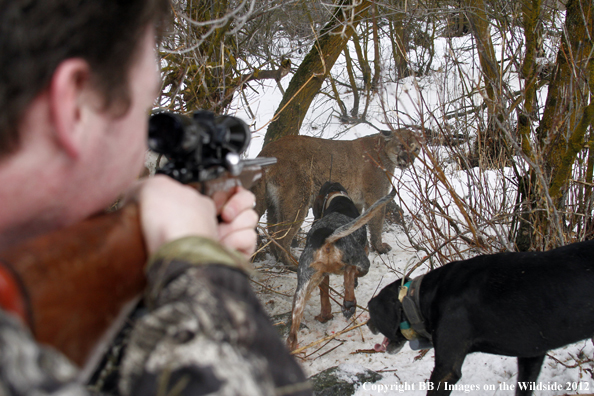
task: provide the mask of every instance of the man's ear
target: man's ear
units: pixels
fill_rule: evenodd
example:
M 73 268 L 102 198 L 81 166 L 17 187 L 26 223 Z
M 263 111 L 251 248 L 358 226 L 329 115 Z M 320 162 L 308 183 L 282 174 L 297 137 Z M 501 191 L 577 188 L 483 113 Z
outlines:
M 90 79 L 90 68 L 87 62 L 78 58 L 72 58 L 64 61 L 57 67 L 52 77 L 49 88 L 50 112 L 56 136 L 57 142 L 71 158 L 77 158 L 80 154 L 84 137 L 83 118 L 83 108 L 90 105 L 89 85 Z

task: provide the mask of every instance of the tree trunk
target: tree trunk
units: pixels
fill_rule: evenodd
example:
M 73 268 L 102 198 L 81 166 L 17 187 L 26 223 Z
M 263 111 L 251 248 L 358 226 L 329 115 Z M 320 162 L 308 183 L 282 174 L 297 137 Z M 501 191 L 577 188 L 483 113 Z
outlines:
M 538 75 L 536 61 L 536 56 L 538 45 L 537 26 L 540 21 L 541 0 L 524 0 L 523 7 L 523 20 L 526 51 L 520 75 L 524 78 L 524 107 L 518 109 L 518 135 L 521 140 L 522 152 L 535 164 L 534 152 L 531 141 L 533 107 L 536 94 L 536 81 Z M 519 208 L 521 213 L 518 217 L 518 230 L 514 241 L 519 251 L 528 251 L 534 244 L 533 238 L 535 234 L 533 226 L 533 211 L 536 206 L 538 180 L 533 169 L 527 174 L 518 178 L 519 184 Z
M 392 52 L 394 60 L 396 72 L 396 79 L 407 78 L 410 74 L 407 55 L 409 47 L 409 41 L 407 31 L 406 31 L 404 19 L 405 19 L 404 6 L 401 1 L 397 1 L 395 5 L 398 11 L 394 15 L 389 22 L 390 34 L 392 45 Z
M 486 97 L 488 116 L 486 127 L 479 129 L 479 136 L 477 140 L 476 154 L 479 166 L 492 167 L 498 167 L 504 164 L 508 155 L 505 135 L 501 129 L 504 123 L 501 80 L 499 68 L 490 32 L 490 25 L 485 0 L 466 0 L 467 18 L 470 24 L 471 31 L 476 41 Z
M 550 195 L 557 207 L 562 204 L 561 200 L 567 181 L 570 177 L 577 154 L 583 149 L 586 132 L 592 121 L 594 114 L 594 103 L 588 104 L 590 93 L 588 83 L 593 84 L 589 76 L 592 63 L 592 43 L 591 38 L 594 33 L 593 24 L 593 10 L 594 6 L 591 0 L 569 0 L 566 6 L 566 16 L 565 31 L 570 35 L 564 35 L 557 57 L 556 71 L 550 84 L 544 113 L 540 128 L 540 139 L 543 143 L 547 141 L 552 142 L 545 152 L 551 154 L 545 156 L 546 170 L 552 180 L 549 189 Z
M 371 88 L 375 94 L 379 89 L 379 82 L 381 74 L 381 69 L 380 42 L 380 38 L 378 32 L 378 9 L 377 4 L 374 3 L 372 7 L 372 25 L 373 37 L 374 59 L 374 73 L 373 78 L 371 84 Z
M 348 47 L 345 47 L 344 53 L 346 62 L 346 68 L 349 79 L 349 82 L 351 86 L 353 98 L 353 106 L 350 113 L 352 117 L 357 118 L 359 115 L 359 100 L 360 102 L 359 94 L 359 90 L 356 83 L 355 75 L 353 69 L 352 61 Z
M 534 160 L 534 155 L 530 140 L 531 132 L 531 120 L 533 117 L 534 106 L 536 94 L 538 72 L 536 62 L 536 56 L 538 48 L 538 26 L 540 22 L 541 0 L 524 0 L 523 9 L 523 20 L 525 39 L 525 56 L 521 70 L 521 74 L 525 82 L 523 96 L 524 94 L 524 108 L 519 111 L 518 122 L 518 134 L 521 140 L 522 149 L 525 155 L 532 160 Z
M 342 1 L 331 21 L 324 27 L 314 45 L 301 64 L 293 77 L 277 110 L 273 121 L 269 126 L 264 141 L 264 145 L 276 140 L 285 135 L 298 135 L 301 125 L 310 105 L 340 54 L 344 49 L 354 30 L 371 4 L 369 0 L 363 0 L 352 6 L 350 1 Z
M 529 123 L 528 113 L 531 109 L 531 103 L 536 76 L 536 71 L 531 59 L 531 49 L 527 48 L 522 74 L 526 80 L 525 112 L 519 119 L 519 130 L 522 137 L 522 147 L 525 154 L 532 160 L 532 164 L 543 162 L 541 169 L 531 169 L 528 178 L 532 191 L 527 192 L 522 218 L 529 227 L 531 232 L 526 241 L 527 226 L 519 230 L 518 237 L 523 239 L 522 248 L 542 250 L 559 246 L 566 243 L 564 224 L 560 215 L 563 211 L 568 182 L 572 178 L 574 166 L 578 153 L 588 147 L 585 137 L 594 120 L 594 62 L 592 58 L 593 17 L 594 6 L 590 0 L 569 0 L 566 6 L 566 18 L 563 38 L 558 51 L 555 69 L 548 91 L 544 112 L 537 133 L 537 144 L 542 156 L 539 160 L 534 153 L 536 147 L 528 145 Z M 590 150 L 586 173 L 586 182 L 591 184 L 584 186 L 583 196 L 588 202 L 591 198 L 593 158 Z M 529 38 L 532 31 L 526 26 L 527 45 L 531 45 Z M 539 0 L 525 0 L 533 7 L 538 4 Z M 584 220 L 588 221 L 592 217 L 586 212 L 579 212 L 586 216 Z M 590 207 L 585 201 L 582 210 Z M 536 14 L 536 10 L 532 9 L 533 18 Z

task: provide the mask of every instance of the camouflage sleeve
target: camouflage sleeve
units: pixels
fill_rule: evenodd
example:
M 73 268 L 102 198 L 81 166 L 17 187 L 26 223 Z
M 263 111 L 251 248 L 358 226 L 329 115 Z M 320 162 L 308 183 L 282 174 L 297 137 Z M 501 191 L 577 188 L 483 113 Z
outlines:
M 53 349 L 44 347 L 37 344 L 26 329 L 12 316 L 0 310 L 0 395 L 40 395 L 69 396 L 90 395 L 83 385 L 77 381 L 78 370 L 64 357 Z
M 234 261 L 216 246 L 204 246 L 205 241 L 192 241 L 201 246 L 200 251 L 216 250 L 215 254 L 208 254 L 197 261 L 194 255 L 176 252 L 153 259 L 147 273 L 149 284 L 146 301 L 149 312 L 138 320 L 134 326 L 120 370 L 120 393 L 127 396 L 163 394 L 196 395 L 208 394 L 229 395 L 311 395 L 305 375 L 276 332 L 251 288 L 246 273 L 227 260 Z M 206 261 L 222 264 L 209 265 Z

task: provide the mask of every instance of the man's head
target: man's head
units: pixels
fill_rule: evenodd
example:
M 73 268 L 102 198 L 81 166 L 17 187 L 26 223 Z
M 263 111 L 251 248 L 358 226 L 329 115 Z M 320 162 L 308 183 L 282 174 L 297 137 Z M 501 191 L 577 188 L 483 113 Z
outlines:
M 0 0 L 0 142 L 0 202 L 4 203 L 0 216 L 0 247 L 77 222 L 108 206 L 135 180 L 144 162 L 149 112 L 160 89 L 160 79 L 155 52 L 155 37 L 168 15 L 169 0 Z
M 48 86 L 57 67 L 66 59 L 78 58 L 86 61 L 90 67 L 92 83 L 102 96 L 104 106 L 124 113 L 129 98 L 128 74 L 147 28 L 152 25 L 158 28 L 165 21 L 169 8 L 168 0 L 0 0 L 0 109 L 0 157 L 14 150 L 19 145 L 18 124 L 29 103 L 44 89 Z

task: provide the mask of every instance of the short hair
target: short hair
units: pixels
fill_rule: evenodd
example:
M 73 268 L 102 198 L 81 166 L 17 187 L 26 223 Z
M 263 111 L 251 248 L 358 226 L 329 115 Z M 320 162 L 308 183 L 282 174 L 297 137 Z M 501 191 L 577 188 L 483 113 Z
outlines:
M 19 146 L 18 125 L 27 107 L 36 96 L 48 86 L 55 71 L 61 62 L 70 58 L 82 58 L 89 63 L 95 88 L 103 97 L 105 108 L 116 102 L 129 105 L 129 87 L 128 74 L 140 47 L 141 39 L 147 28 L 153 24 L 159 33 L 167 22 L 170 9 L 169 0 L 0 0 L 0 157 L 13 151 Z

